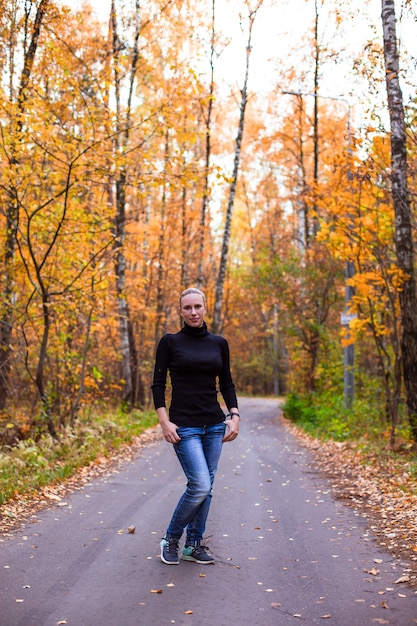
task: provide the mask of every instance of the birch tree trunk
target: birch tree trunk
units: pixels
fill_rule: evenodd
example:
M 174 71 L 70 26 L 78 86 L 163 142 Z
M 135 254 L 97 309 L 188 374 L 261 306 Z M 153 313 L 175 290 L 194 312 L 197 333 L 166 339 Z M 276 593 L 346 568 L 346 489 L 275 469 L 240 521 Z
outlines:
M 16 248 L 16 237 L 19 221 L 19 210 L 18 191 L 12 186 L 8 189 L 9 201 L 6 210 L 5 252 L 3 260 L 3 291 L 1 299 L 0 320 L 0 411 L 5 408 L 8 395 L 12 353 L 13 309 L 14 272 L 13 264 Z M 13 138 L 10 150 L 10 164 L 12 168 L 17 168 L 19 162 L 18 147 L 23 140 L 23 117 L 27 97 L 27 93 L 37 49 L 42 24 L 49 4 L 49 0 L 41 0 L 38 6 L 31 34 L 29 47 L 25 51 L 17 101 L 16 118 L 11 121 L 11 133 Z M 13 93 L 11 92 L 10 97 L 13 101 Z
M 255 10 L 249 11 L 248 20 L 249 25 L 248 32 L 248 37 L 246 47 L 246 61 L 244 82 L 241 92 L 240 114 L 237 134 L 235 144 L 234 162 L 229 192 L 220 260 L 218 274 L 215 289 L 215 297 L 213 321 L 212 328 L 214 333 L 221 333 L 223 328 L 223 303 L 224 287 L 226 275 L 233 210 L 238 176 L 243 135 L 245 119 L 245 113 L 247 102 L 250 59 L 252 50 L 252 37 L 253 27 L 257 11 L 262 4 L 262 0 L 258 4 Z
M 417 318 L 416 277 L 414 265 L 414 254 L 411 221 L 411 210 L 407 179 L 407 165 L 406 134 L 402 95 L 399 79 L 399 55 L 397 46 L 395 5 L 393 0 L 382 0 L 382 18 L 386 83 L 391 131 L 391 177 L 395 219 L 395 239 L 397 262 L 405 277 L 399 296 L 402 322 L 401 348 L 403 373 L 410 424 L 414 441 L 417 445 Z

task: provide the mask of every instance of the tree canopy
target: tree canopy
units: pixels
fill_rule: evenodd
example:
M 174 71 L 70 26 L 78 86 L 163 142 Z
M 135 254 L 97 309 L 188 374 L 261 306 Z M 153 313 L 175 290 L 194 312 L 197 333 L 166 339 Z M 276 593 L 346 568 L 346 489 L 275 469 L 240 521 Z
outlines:
M 17 423 L 22 433 L 48 430 L 52 436 L 76 419 L 81 408 L 109 402 L 130 407 L 147 405 L 156 344 L 163 333 L 178 329 L 177 298 L 182 289 L 195 285 L 207 292 L 210 325 L 226 335 L 231 347 L 234 378 L 239 392 L 253 394 L 316 393 L 327 389 L 343 395 L 343 351 L 355 345 L 355 394 L 379 393 L 382 417 L 395 429 L 402 400 L 407 398 L 409 410 L 416 413 L 417 393 L 403 372 L 403 359 L 415 331 L 414 261 L 417 151 L 416 92 L 410 24 L 415 23 L 415 7 L 407 1 L 398 15 L 392 2 L 385 9 L 397 31 L 376 24 L 366 2 L 357 5 L 324 0 L 307 3 L 295 37 L 276 19 L 288 9 L 286 0 L 223 3 L 182 0 L 111 1 L 105 19 L 98 17 L 87 2 L 74 8 L 51 0 L 3 0 L 0 9 L 0 264 L 0 405 L 2 424 Z M 389 36 L 399 43 L 395 58 L 386 57 Z M 276 34 L 266 53 L 262 33 Z M 398 179 L 406 183 L 399 196 Z M 341 325 L 342 312 L 350 321 Z

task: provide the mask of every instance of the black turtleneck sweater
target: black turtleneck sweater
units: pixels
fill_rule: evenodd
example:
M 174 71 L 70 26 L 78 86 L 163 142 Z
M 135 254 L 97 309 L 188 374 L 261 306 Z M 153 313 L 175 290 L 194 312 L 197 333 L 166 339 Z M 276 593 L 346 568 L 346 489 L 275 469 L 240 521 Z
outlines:
M 202 327 L 194 328 L 186 325 L 177 333 L 164 335 L 157 346 L 152 392 L 156 409 L 166 406 L 165 393 L 168 370 L 170 374 L 172 393 L 169 414 L 170 420 L 178 426 L 201 426 L 224 422 L 225 416 L 218 402 L 216 380 L 219 380 L 219 388 L 228 409 L 238 406 L 235 389 L 230 370 L 230 359 L 228 343 L 224 338 L 208 331 L 205 321 Z

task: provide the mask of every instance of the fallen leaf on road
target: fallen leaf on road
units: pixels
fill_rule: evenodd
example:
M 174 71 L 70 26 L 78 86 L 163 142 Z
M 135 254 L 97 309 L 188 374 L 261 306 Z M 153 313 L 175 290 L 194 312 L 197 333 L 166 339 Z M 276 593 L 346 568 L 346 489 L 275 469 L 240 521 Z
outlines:
M 168 583 L 167 586 L 168 587 L 174 587 L 175 585 L 175 584 L 171 582 L 172 583 Z
M 128 533 L 130 534 L 134 534 L 136 529 L 134 525 L 132 525 L 128 527 Z
M 388 604 L 384 601 L 381 602 L 381 607 L 386 609 L 390 609 L 389 608 Z
M 379 574 L 379 570 L 375 569 L 377 568 L 373 568 L 369 570 L 364 570 L 369 574 L 370 574 L 374 576 L 377 576 Z
M 190 615 L 194 613 L 193 612 L 192 610 L 188 610 L 184 612 L 186 615 Z
M 25 601 L 22 599 L 16 599 L 16 603 L 22 603 Z
M 151 593 L 161 594 L 163 593 L 162 589 L 151 589 Z
M 398 584 L 403 583 L 410 582 L 410 577 L 407 575 L 403 575 L 395 581 L 394 580 L 394 584 Z
M 57 626 L 63 625 L 67 624 L 67 620 L 61 620 L 57 622 Z
M 271 607 L 276 608 L 276 607 L 280 607 L 281 605 L 281 603 L 277 602 L 273 602 L 272 604 L 271 602 Z
M 324 614 L 326 615 L 322 615 L 321 618 L 323 619 L 327 619 L 331 618 L 331 614 Z
M 206 574 L 201 573 L 200 572 L 199 577 L 205 578 L 206 576 Z

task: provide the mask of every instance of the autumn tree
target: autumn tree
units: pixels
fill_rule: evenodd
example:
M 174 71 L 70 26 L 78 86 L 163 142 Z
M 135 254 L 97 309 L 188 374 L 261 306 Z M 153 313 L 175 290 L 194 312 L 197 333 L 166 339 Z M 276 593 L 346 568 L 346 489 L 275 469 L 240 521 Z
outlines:
M 5 408 L 9 389 L 9 378 L 12 355 L 11 343 L 14 321 L 13 310 L 14 274 L 13 262 L 16 250 L 16 237 L 19 221 L 19 201 L 14 181 L 19 167 L 20 152 L 24 145 L 26 128 L 24 122 L 31 77 L 38 47 L 39 38 L 50 0 L 41 0 L 37 6 L 35 2 L 24 3 L 23 14 L 18 2 L 12 6 L 8 3 L 0 10 L 2 22 L 8 31 L 8 44 L 2 56 L 2 66 L 8 79 L 8 94 L 4 92 L 6 102 L 4 107 L 9 113 L 8 125 L 9 131 L 9 142 L 3 145 L 10 171 L 10 176 L 3 189 L 6 196 L 5 205 L 5 245 L 2 263 L 3 267 L 2 296 L 0 303 L 0 410 Z M 19 44 L 23 53 L 21 76 L 16 76 Z M 19 22 L 23 19 L 24 26 L 23 33 L 19 31 Z M 7 89 L 6 84 L 2 89 Z

